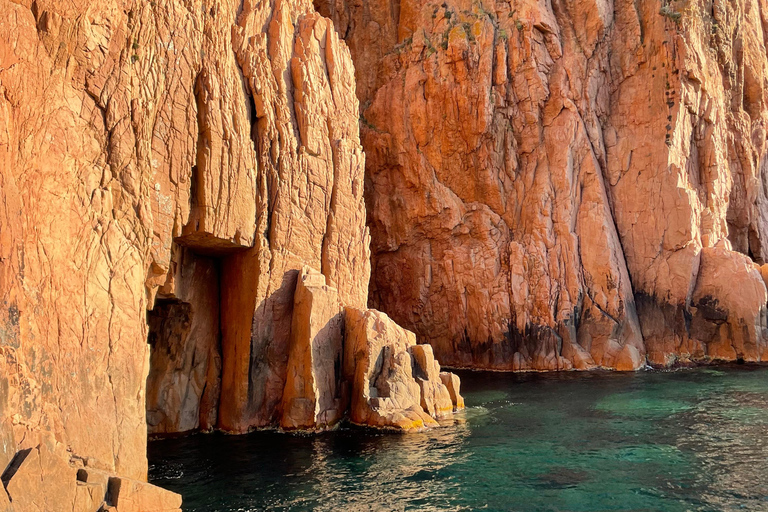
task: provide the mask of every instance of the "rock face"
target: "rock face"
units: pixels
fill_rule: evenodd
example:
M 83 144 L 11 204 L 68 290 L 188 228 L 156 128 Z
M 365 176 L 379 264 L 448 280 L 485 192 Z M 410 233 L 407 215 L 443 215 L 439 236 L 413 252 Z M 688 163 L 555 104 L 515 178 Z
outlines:
M 361 310 L 345 308 L 346 333 L 344 356 L 344 375 L 351 384 L 350 420 L 358 424 L 402 430 L 416 430 L 437 425 L 436 418 L 451 412 L 455 406 L 463 409 L 463 400 L 455 387 L 455 402 L 441 379 L 439 365 L 434 359 L 430 346 L 418 346 L 414 333 L 400 327 L 383 313 L 375 310 Z
M 279 425 L 285 429 L 322 429 L 333 426 L 341 419 L 346 411 L 348 394 L 344 392 L 341 368 L 344 338 L 344 317 L 337 290 L 326 285 L 325 277 L 319 272 L 303 267 L 296 286 L 286 384 L 282 397 L 282 417 Z
M 145 484 L 147 430 L 155 434 L 213 428 L 238 433 L 261 427 L 329 429 L 347 408 L 354 423 L 404 430 L 423 428 L 462 405 L 458 378 L 442 371 L 434 356 L 447 365 L 509 370 L 635 369 L 643 365 L 718 360 L 762 361 L 768 357 L 767 264 L 768 196 L 765 6 L 763 2 L 586 0 L 498 2 L 490 0 L 372 0 L 164 1 L 0 0 L 0 470 L 4 476 L 0 507 L 20 509 L 35 485 L 44 485 L 28 506 L 49 509 L 58 498 L 90 508 L 102 499 L 121 510 L 179 507 L 176 500 Z M 112 476 L 85 475 L 72 486 L 73 459 Z M 45 451 L 54 445 L 67 447 L 58 462 Z
M 260 171 L 259 208 L 256 246 L 224 263 L 222 279 L 222 344 L 223 354 L 222 395 L 218 423 L 221 428 L 236 432 L 276 424 L 285 382 L 295 285 L 299 270 L 305 263 L 322 271 L 345 304 L 362 305 L 366 302 L 369 270 L 368 242 L 363 195 L 364 159 L 358 135 L 353 69 L 346 47 L 339 40 L 330 22 L 316 14 L 308 1 L 292 3 L 280 1 L 273 3 L 244 4 L 234 31 L 235 52 L 253 102 L 255 148 Z M 258 275 L 246 290 L 223 282 L 241 283 L 244 276 Z
M 278 423 L 286 377 L 295 287 L 299 271 L 305 263 L 320 269 L 345 305 L 366 306 L 370 259 L 363 197 L 364 159 L 358 135 L 358 111 L 351 58 L 328 20 L 318 15 L 308 0 L 277 0 L 270 2 L 81 2 L 0 0 L 0 422 L 2 434 L 12 439 L 14 453 L 49 431 L 75 455 L 95 459 L 104 469 L 138 480 L 146 478 L 146 427 L 157 433 L 216 427 L 235 432 Z
M 81 460 L 70 461 L 63 446 L 49 439 L 34 448 L 29 448 L 16 453 L 10 464 L 2 474 L 2 486 L 0 490 L 0 505 L 4 505 L 2 510 L 9 512 L 97 512 L 105 510 L 113 510 L 117 512 L 181 512 L 181 496 L 146 483 L 116 476 L 105 471 L 84 466 Z
M 332 19 L 352 51 L 361 106 L 361 133 L 366 156 L 366 196 L 372 240 L 371 304 L 431 344 L 442 363 L 467 367 L 522 370 L 588 369 L 597 366 L 629 371 L 642 365 L 718 359 L 762 360 L 767 345 L 765 293 L 752 262 L 763 264 L 767 259 L 766 86 L 765 5 L 760 2 L 635 2 L 630 0 L 472 1 L 315 0 L 318 11 Z M 744 283 L 749 295 L 737 301 L 724 282 Z
M 23 450 L 32 450 L 50 435 L 74 457 L 110 474 L 106 497 L 120 510 L 179 507 L 146 485 L 146 435 L 216 428 L 236 433 L 267 426 L 314 429 L 332 427 L 346 411 L 350 392 L 342 380 L 344 332 L 342 306 L 366 307 L 370 267 L 364 198 L 364 158 L 360 142 L 353 66 L 349 52 L 329 21 L 317 14 L 309 0 L 254 2 L 81 2 L 0 0 L 0 440 L 0 471 L 11 466 Z M 424 422 L 435 424 L 420 402 L 436 416 L 445 412 L 448 393 L 433 377 L 440 367 L 432 362 L 419 383 L 411 378 L 411 391 Z M 90 506 L 105 499 L 102 483 L 87 481 L 74 487 L 62 484 L 67 503 L 84 500 Z M 8 486 L 22 485 L 21 472 Z
M 215 259 L 197 256 L 189 250 L 177 247 L 171 265 L 173 275 L 156 296 L 154 308 L 148 313 L 150 356 L 150 370 L 147 379 L 147 425 L 150 434 L 174 433 L 198 429 L 209 430 L 216 426 L 220 387 L 221 362 L 220 355 L 219 269 Z

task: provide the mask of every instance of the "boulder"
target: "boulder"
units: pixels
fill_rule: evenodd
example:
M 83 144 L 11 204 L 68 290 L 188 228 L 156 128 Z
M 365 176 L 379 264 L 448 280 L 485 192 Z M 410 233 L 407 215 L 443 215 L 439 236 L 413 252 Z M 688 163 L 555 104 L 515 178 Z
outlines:
M 384 313 L 374 310 L 361 310 L 347 307 L 345 311 L 345 333 L 344 370 L 345 377 L 351 384 L 350 420 L 355 424 L 402 430 L 418 430 L 437 425 L 435 419 L 422 408 L 422 389 L 414 375 L 414 360 L 410 350 L 417 345 L 414 333 L 401 328 Z
M 78 459 L 69 459 L 67 451 L 60 445 L 45 442 L 35 447 L 17 452 L 9 465 L 2 474 L 2 486 L 0 490 L 0 510 L 12 512 L 97 512 L 103 510 L 113 510 L 117 512 L 180 512 L 181 496 L 148 483 L 117 476 L 109 472 L 88 467 L 76 467 L 83 462 Z
M 115 477 L 109 477 L 107 500 L 107 505 L 115 507 L 116 512 L 181 512 L 182 499 L 180 495 L 147 483 L 127 478 Z
M 428 345 L 414 345 L 409 348 L 414 363 L 413 372 L 421 392 L 421 407 L 430 415 L 437 418 L 449 415 L 453 412 L 454 405 L 450 393 L 440 377 L 440 366 L 434 357 L 432 347 Z
M 449 393 L 454 409 L 455 410 L 459 410 L 464 409 L 465 406 L 463 397 L 460 394 L 460 380 L 457 375 L 449 372 L 440 372 L 440 378 L 442 382 L 446 387 Z
M 49 512 L 71 512 L 76 494 L 76 476 L 77 470 L 60 457 L 55 455 L 46 444 L 41 444 L 37 447 L 18 452 L 4 473 L 2 479 L 15 512 L 30 512 L 42 510 Z

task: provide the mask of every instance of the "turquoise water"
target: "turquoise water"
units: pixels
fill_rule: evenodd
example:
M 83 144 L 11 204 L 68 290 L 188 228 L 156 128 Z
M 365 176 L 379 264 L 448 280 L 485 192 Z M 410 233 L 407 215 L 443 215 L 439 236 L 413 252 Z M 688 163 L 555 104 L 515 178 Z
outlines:
M 462 389 L 468 408 L 454 423 L 423 433 L 393 436 L 346 429 L 311 437 L 260 432 L 244 436 L 198 435 L 149 443 L 150 481 L 184 495 L 185 511 L 317 510 L 322 511 L 478 510 L 497 511 L 701 511 L 768 510 L 768 368 L 739 366 L 628 374 L 590 373 L 531 375 L 462 372 Z

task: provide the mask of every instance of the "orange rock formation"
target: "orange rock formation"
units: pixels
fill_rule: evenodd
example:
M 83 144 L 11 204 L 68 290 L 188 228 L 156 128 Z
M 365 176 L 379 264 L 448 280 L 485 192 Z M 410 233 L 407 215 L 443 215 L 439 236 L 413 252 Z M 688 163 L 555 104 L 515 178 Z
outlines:
M 319 12 L 333 19 L 355 60 L 363 145 L 366 153 L 367 204 L 372 240 L 371 304 L 431 344 L 441 362 L 455 366 L 519 370 L 605 367 L 626 370 L 645 364 L 669 365 L 677 361 L 762 360 L 767 356 L 766 294 L 757 267 L 768 259 L 766 187 L 766 75 L 765 2 L 588 0 L 532 1 L 445 0 L 424 2 L 380 0 L 315 0 Z
M 765 2 L 588 0 L 516 1 L 271 0 L 267 1 L 0 0 L 0 474 L 0 506 L 22 512 L 63 496 L 79 511 L 103 505 L 176 510 L 178 498 L 145 484 L 147 434 L 218 428 L 235 433 L 273 425 L 310 430 L 330 428 L 347 412 L 353 422 L 390 428 L 421 428 L 463 406 L 457 377 L 438 365 L 514 370 L 637 369 L 645 364 L 768 359 L 767 270 L 768 224 Z
M 0 426 L 3 470 L 47 442 L 65 446 L 64 466 L 74 468 L 78 459 L 130 479 L 146 478 L 146 434 L 217 428 L 238 433 L 278 423 L 283 412 L 294 310 L 297 275 L 304 264 L 319 269 L 344 306 L 366 306 L 370 266 L 363 188 L 364 158 L 359 139 L 357 103 L 352 60 L 329 20 L 318 15 L 309 1 L 239 2 L 76 2 L 0 0 Z M 16 512 L 27 509 L 12 495 L 10 478 L 0 493 L 15 502 Z M 61 485 L 71 491 L 68 477 L 61 473 Z

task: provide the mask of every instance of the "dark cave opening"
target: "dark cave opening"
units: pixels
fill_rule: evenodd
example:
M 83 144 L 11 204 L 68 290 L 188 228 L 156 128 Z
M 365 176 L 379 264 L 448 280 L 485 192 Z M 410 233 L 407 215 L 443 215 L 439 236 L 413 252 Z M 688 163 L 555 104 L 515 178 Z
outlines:
M 150 361 L 146 392 L 146 418 L 149 437 L 158 437 L 190 431 L 233 430 L 242 415 L 242 408 L 247 402 L 249 381 L 242 376 L 247 375 L 250 367 L 251 337 L 258 283 L 258 249 L 250 247 L 237 246 L 230 241 L 217 238 L 205 233 L 194 233 L 177 239 L 172 248 L 171 261 L 166 281 L 159 289 L 152 309 L 147 314 Z
M 216 426 L 221 380 L 220 257 L 198 254 L 187 248 L 175 246 L 168 282 L 159 291 L 153 308 L 147 314 L 150 367 L 147 379 L 146 412 L 148 435 L 155 436 L 198 430 L 210 430 Z

